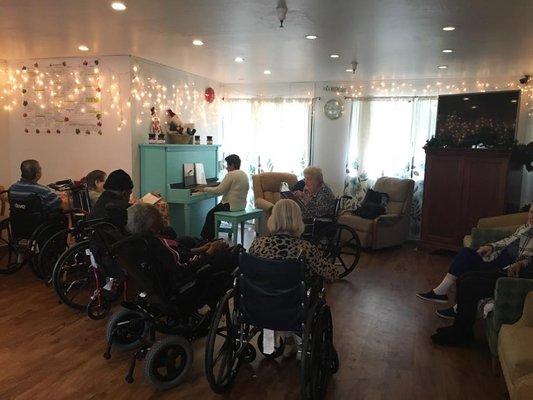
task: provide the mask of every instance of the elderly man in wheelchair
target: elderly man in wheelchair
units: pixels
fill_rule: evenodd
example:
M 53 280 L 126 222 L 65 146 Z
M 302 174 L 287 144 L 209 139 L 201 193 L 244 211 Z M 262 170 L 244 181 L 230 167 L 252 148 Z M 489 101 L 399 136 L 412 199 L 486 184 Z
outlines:
M 323 279 L 333 280 L 339 276 L 333 264 L 322 258 L 313 245 L 296 237 L 303 230 L 301 214 L 296 204 L 291 200 L 278 200 L 268 222 L 272 236 L 256 239 L 250 249 L 250 254 L 241 253 L 238 272 L 232 289 L 228 291 L 219 303 L 212 319 L 206 346 L 205 371 L 211 387 L 216 393 L 224 393 L 230 389 L 242 363 L 251 363 L 256 357 L 256 351 L 252 343 L 256 341 L 259 350 L 266 358 L 277 358 L 283 354 L 288 355 L 284 350 L 287 334 L 295 335 L 300 348 L 300 378 L 302 399 L 322 399 L 325 395 L 329 377 L 337 371 L 339 366 L 338 356 L 333 345 L 333 328 L 330 310 L 326 303 Z

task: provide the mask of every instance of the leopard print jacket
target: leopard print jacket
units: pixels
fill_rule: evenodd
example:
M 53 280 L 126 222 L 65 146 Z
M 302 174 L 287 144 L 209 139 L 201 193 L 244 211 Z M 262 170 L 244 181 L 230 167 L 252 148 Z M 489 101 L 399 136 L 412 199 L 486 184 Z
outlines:
M 333 281 L 339 279 L 339 270 L 330 262 L 322 256 L 317 248 L 309 242 L 302 239 L 282 234 L 267 236 L 256 238 L 249 249 L 249 253 L 256 256 L 264 258 L 277 260 L 286 259 L 296 259 L 301 255 L 309 268 L 316 274 L 322 277 L 328 281 Z

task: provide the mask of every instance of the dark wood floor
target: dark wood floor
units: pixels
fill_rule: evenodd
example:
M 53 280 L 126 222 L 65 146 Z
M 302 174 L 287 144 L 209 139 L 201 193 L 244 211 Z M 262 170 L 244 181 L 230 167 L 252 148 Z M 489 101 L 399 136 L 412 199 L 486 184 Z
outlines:
M 492 372 L 490 355 L 483 341 L 468 349 L 452 349 L 435 347 L 428 339 L 434 330 L 445 323 L 434 315 L 435 305 L 417 300 L 415 291 L 429 289 L 444 273 L 450 258 L 418 252 L 411 247 L 364 254 L 357 270 L 344 281 L 328 286 L 327 298 L 332 307 L 336 345 L 340 355 L 341 369 L 330 384 L 328 399 L 409 399 L 453 399 L 503 399 L 504 386 Z M 254 363 L 241 369 L 233 391 L 224 397 L 212 393 L 203 375 L 203 342 L 195 342 L 195 365 L 185 384 L 169 392 L 155 392 L 143 379 L 142 368 L 138 368 L 135 382 L 130 385 L 123 380 L 130 358 L 115 351 L 110 361 L 103 359 L 105 321 L 92 321 L 58 303 L 52 290 L 38 282 L 26 268 L 12 276 L 0 276 L 0 399 L 203 399 L 298 399 L 299 384 L 295 360 L 272 362 L 258 357 Z

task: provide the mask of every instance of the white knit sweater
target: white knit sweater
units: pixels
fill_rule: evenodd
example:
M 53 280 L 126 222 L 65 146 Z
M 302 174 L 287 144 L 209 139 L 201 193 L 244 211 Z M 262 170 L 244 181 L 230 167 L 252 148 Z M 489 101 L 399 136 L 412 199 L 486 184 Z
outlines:
M 215 187 L 206 187 L 203 191 L 223 196 L 222 197 L 221 203 L 230 203 L 230 211 L 238 211 L 246 209 L 247 195 L 249 188 L 249 183 L 247 174 L 240 170 L 234 170 L 229 172 L 228 172 L 220 184 Z

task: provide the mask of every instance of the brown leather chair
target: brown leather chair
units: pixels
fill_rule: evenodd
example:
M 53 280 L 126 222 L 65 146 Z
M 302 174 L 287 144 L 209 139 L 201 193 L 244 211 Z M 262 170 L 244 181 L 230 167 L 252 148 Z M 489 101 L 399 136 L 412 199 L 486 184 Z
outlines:
M 373 189 L 377 191 L 387 193 L 390 197 L 389 203 L 387 207 L 387 213 L 374 219 L 365 219 L 354 215 L 348 211 L 343 212 L 339 218 L 339 222 L 350 226 L 356 231 L 359 237 L 363 248 L 379 249 L 403 244 L 407 239 L 409 234 L 411 214 L 411 207 L 414 185 L 414 181 L 409 179 L 402 179 L 387 177 L 381 177 L 376 182 Z
M 291 187 L 298 181 L 297 176 L 291 173 L 273 172 L 267 172 L 252 176 L 252 181 L 256 208 L 262 209 L 264 213 L 261 226 L 256 228 L 258 228 L 261 235 L 267 234 L 268 230 L 266 226 L 266 222 L 271 214 L 271 210 L 276 202 L 280 199 L 280 187 L 282 182 L 286 182 Z

